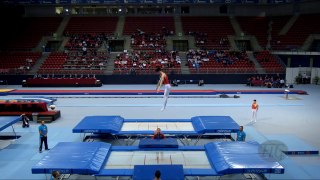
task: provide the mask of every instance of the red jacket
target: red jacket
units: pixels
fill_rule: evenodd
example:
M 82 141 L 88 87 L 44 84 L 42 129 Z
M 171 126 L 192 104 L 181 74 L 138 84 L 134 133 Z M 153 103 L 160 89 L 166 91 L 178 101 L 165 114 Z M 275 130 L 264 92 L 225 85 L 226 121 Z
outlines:
M 152 139 L 165 139 L 165 138 L 164 134 L 160 132 L 161 133 L 155 133 L 152 137 Z

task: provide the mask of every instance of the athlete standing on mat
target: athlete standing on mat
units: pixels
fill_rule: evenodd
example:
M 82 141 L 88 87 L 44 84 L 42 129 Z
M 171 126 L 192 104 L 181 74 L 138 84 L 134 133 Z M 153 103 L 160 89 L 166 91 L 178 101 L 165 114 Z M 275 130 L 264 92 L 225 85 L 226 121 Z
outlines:
M 253 100 L 253 103 L 251 107 L 252 109 L 252 122 L 256 122 L 257 120 L 257 114 L 259 107 L 259 105 L 258 105 L 256 100 Z
M 157 71 L 160 75 L 160 78 L 158 82 L 156 90 L 157 90 L 158 93 L 162 85 L 164 85 L 165 89 L 164 90 L 164 104 L 162 108 L 161 107 L 161 111 L 162 111 L 166 108 L 167 102 L 169 95 L 171 87 L 167 74 L 162 71 L 160 67 L 157 67 L 156 69 L 156 73 Z

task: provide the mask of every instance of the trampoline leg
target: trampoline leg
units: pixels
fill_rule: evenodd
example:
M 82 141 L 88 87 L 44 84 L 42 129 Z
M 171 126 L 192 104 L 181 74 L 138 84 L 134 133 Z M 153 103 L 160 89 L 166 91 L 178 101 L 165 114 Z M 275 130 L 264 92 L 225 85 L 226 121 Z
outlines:
M 112 135 L 112 136 L 115 141 L 115 143 L 119 143 L 120 144 L 118 136 L 114 135 Z
M 186 145 L 182 139 L 180 137 L 179 140 L 184 146 Z
M 134 139 L 132 139 L 132 141 L 130 145 L 130 146 L 134 144 L 137 140 L 138 138 L 139 140 L 139 136 L 135 136 L 137 137 Z
M 17 139 L 17 136 L 15 131 L 13 125 L 11 125 L 13 131 L 16 139 Z
M 203 135 L 199 135 L 197 138 L 195 143 L 193 144 L 196 145 L 197 144 L 202 136 Z
M 85 140 L 85 136 L 86 138 L 85 134 L 84 132 L 82 140 L 84 143 Z M 80 135 L 81 135 L 81 134 L 80 133 Z
M 130 135 L 127 139 L 126 145 L 129 146 L 129 141 L 131 140 L 131 136 Z
M 189 143 L 187 137 L 188 136 L 183 136 L 183 139 L 179 138 L 180 142 L 185 146 L 185 145 L 189 145 Z

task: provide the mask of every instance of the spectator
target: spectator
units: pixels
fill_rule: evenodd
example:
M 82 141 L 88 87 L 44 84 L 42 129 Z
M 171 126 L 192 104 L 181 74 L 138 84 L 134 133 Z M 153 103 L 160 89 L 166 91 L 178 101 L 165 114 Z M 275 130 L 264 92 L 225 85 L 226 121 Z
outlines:
M 157 128 L 157 129 L 154 134 L 152 138 L 153 139 L 165 139 L 165 137 L 163 133 L 162 133 L 160 128 Z
M 246 134 L 243 130 L 243 126 L 240 126 L 239 131 L 237 133 L 236 141 L 245 141 L 246 135 Z
M 199 80 L 198 85 L 199 86 L 203 86 L 204 84 L 204 80 Z
M 47 139 L 48 130 L 47 126 L 46 126 L 44 121 L 42 121 L 41 124 L 38 129 L 39 129 L 40 140 L 40 144 L 39 151 L 41 154 L 42 150 L 42 145 L 44 142 L 45 148 L 45 150 L 51 150 L 48 148 Z
M 22 121 L 22 126 L 23 128 L 28 127 L 29 127 L 29 118 L 25 115 L 27 114 L 23 114 L 21 115 Z
M 87 48 L 85 47 L 82 48 L 83 54 L 81 55 L 86 56 L 87 54 Z
M 281 78 L 280 81 L 280 88 L 283 88 L 285 86 L 285 82 L 283 78 Z
M 172 83 L 173 86 L 178 86 L 178 82 L 175 78 Z

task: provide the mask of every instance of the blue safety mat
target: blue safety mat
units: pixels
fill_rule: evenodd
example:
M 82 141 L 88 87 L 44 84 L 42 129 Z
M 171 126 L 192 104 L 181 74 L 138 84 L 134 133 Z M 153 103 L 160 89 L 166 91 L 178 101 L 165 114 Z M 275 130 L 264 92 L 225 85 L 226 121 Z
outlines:
M 191 118 L 193 126 L 196 132 L 200 133 L 198 134 L 213 133 L 227 133 L 238 132 L 239 130 L 239 125 L 229 116 L 198 116 Z
M 139 142 L 139 148 L 178 148 L 178 143 L 177 139 L 172 138 L 169 138 L 165 139 L 141 139 Z
M 12 125 L 21 120 L 21 117 L 19 116 L 0 116 L 0 131 L 1 131 Z
M 100 171 L 104 164 L 109 151 L 112 144 L 97 142 L 88 143 L 82 142 L 60 142 L 44 156 L 42 160 L 38 162 L 35 166 L 32 167 L 32 174 L 48 174 L 55 170 L 56 170 L 63 174 L 96 174 Z
M 80 123 L 73 128 L 73 133 L 110 133 L 118 135 L 131 134 L 148 134 L 150 135 L 154 133 L 154 131 L 137 131 L 139 130 L 131 131 L 120 131 L 122 126 L 124 122 L 188 122 L 187 119 L 168 119 L 168 121 L 165 119 L 158 121 L 154 119 L 129 119 L 127 120 L 119 116 L 87 116 L 79 122 Z M 209 133 L 230 133 L 239 131 L 239 125 L 229 116 L 196 116 L 198 117 L 193 117 L 188 121 L 192 123 L 195 131 L 163 131 L 163 133 L 168 134 L 184 134 L 193 135 Z
M 123 124 L 123 118 L 119 116 L 86 116 L 85 118 L 81 120 L 75 128 L 73 128 L 73 133 L 117 133 L 120 131 Z
M 150 180 L 154 179 L 156 170 L 159 170 L 161 174 L 161 179 L 166 180 L 184 180 L 184 175 L 183 166 L 181 165 L 135 165 L 134 167 L 133 180 Z
M 210 143 L 205 145 L 206 152 L 209 160 L 211 164 L 219 174 L 226 174 L 249 173 L 269 173 L 284 174 L 284 168 L 275 160 L 266 153 L 259 152 L 259 144 L 256 142 L 216 142 Z

